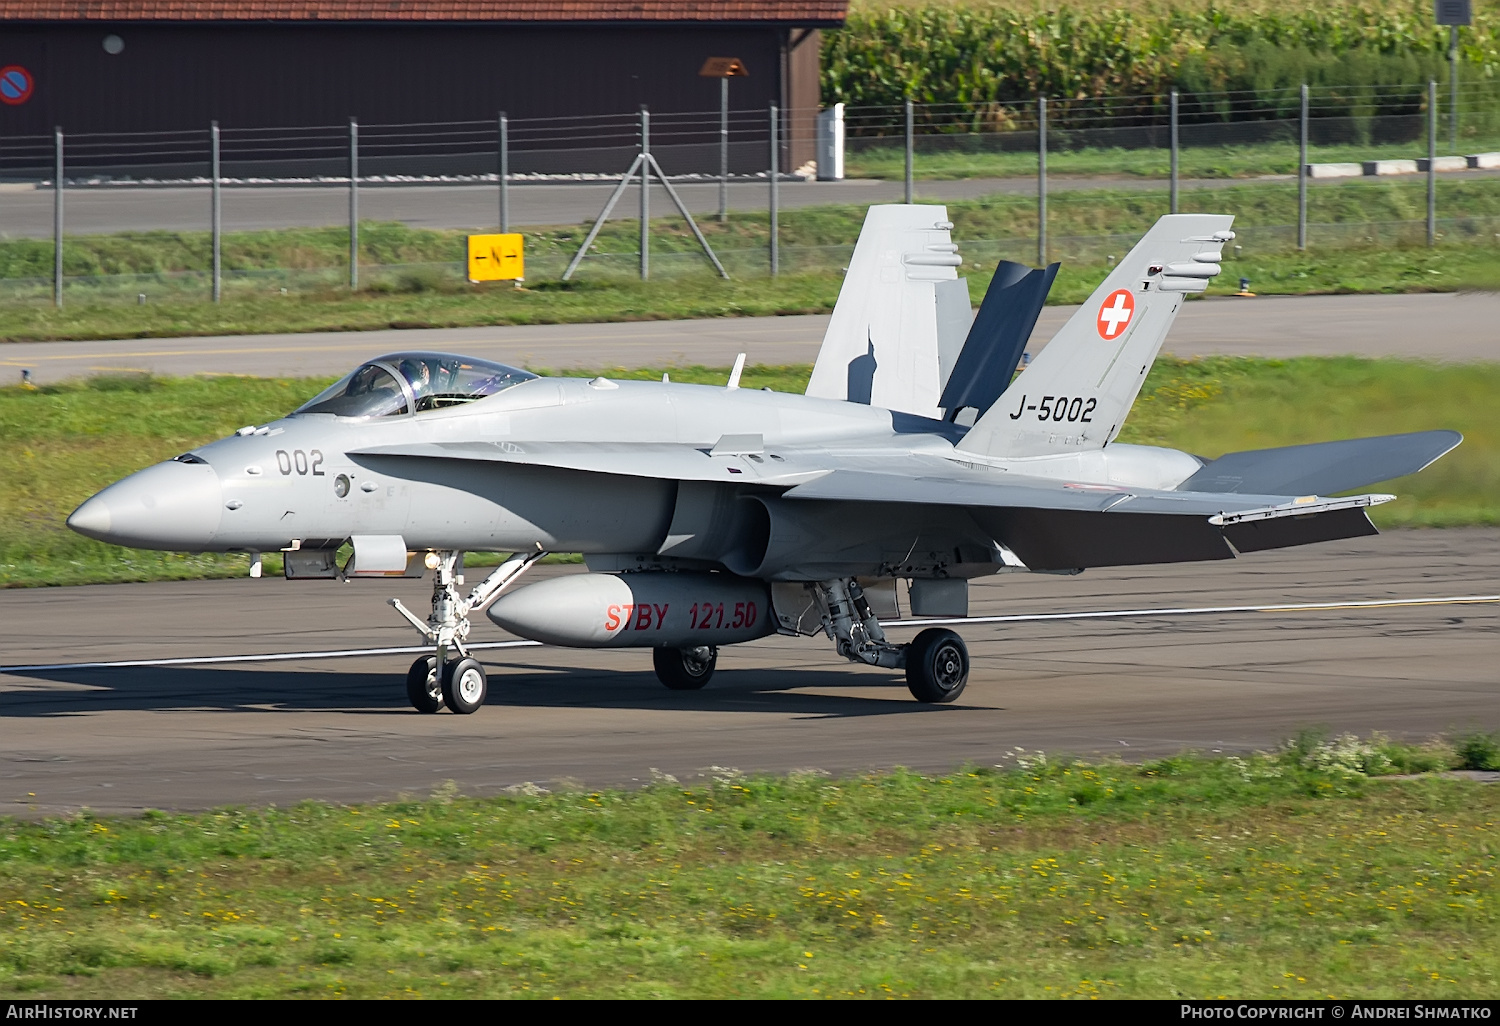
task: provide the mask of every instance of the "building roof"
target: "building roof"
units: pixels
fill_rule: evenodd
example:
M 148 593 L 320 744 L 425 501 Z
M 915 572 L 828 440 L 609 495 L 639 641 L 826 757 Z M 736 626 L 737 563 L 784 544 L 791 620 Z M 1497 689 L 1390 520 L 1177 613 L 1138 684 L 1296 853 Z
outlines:
M 847 14 L 848 0 L 585 0 L 70 0 L 0 0 L 0 21 L 89 22 L 423 22 L 438 23 L 521 22 L 776 23 L 798 25 L 841 25 Z

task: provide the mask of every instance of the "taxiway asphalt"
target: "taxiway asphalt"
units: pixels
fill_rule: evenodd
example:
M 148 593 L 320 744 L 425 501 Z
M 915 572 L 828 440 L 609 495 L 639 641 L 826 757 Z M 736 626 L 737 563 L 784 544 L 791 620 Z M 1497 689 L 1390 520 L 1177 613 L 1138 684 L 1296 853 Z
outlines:
M 274 376 L 337 376 L 374 355 L 404 349 L 452 351 L 524 366 L 559 369 L 687 365 L 728 366 L 744 351 L 752 364 L 813 363 L 828 322 L 827 315 L 778 317 L 264 335 L 164 339 L 0 344 L 0 382 L 16 381 L 24 367 L 38 383 L 111 372 L 147 372 L 172 375 L 208 373 Z M 1321 355 L 1397 356 L 1462 362 L 1500 360 L 1500 293 L 1437 294 L 1214 298 L 1185 304 L 1163 349 L 1177 355 L 1254 355 L 1274 357 Z M 1029 348 L 1036 353 L 1078 307 L 1044 307 Z
M 701 693 L 670 692 L 655 681 L 648 652 L 520 648 L 489 650 L 490 702 L 473 716 L 416 714 L 406 707 L 402 680 L 410 655 L 153 667 L 33 669 L 0 673 L 0 809 L 17 816 L 325 800 L 356 801 L 430 792 L 452 779 L 465 794 L 490 794 L 522 783 L 630 785 L 662 771 L 686 778 L 716 765 L 761 772 L 811 768 L 842 774 L 902 765 L 928 771 L 1002 762 L 1015 748 L 1138 759 L 1190 749 L 1241 751 L 1269 748 L 1306 725 L 1410 738 L 1500 725 L 1500 604 L 1493 600 L 1414 605 L 1412 599 L 1491 596 L 1500 591 L 1500 529 L 1414 531 L 1250 556 L 1232 562 L 1094 571 L 1075 577 L 1015 575 L 976 584 L 974 615 L 1315 603 L 1328 608 L 968 625 L 973 670 L 967 691 L 954 705 L 924 706 L 910 699 L 898 673 L 847 665 L 823 638 L 773 638 L 724 650 L 715 680 Z M 297 582 L 245 580 L 20 590 L 0 593 L 1 663 L 9 666 L 407 646 L 416 640 L 382 601 L 392 595 L 423 609 L 429 586 L 420 581 Z M 506 640 L 487 620 L 478 622 L 474 640 Z M 1351 600 L 1382 604 L 1338 609 Z M 579 571 L 551 566 L 539 575 Z

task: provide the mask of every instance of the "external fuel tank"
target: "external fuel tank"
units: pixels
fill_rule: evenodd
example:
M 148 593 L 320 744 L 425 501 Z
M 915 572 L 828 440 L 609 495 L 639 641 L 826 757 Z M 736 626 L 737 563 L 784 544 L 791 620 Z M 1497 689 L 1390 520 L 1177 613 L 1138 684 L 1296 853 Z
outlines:
M 563 577 L 523 587 L 500 598 L 486 613 L 495 624 L 524 638 L 569 647 L 690 647 L 738 643 L 766 636 L 776 631 L 769 586 L 763 582 L 720 573 L 641 572 L 624 574 L 586 574 Z

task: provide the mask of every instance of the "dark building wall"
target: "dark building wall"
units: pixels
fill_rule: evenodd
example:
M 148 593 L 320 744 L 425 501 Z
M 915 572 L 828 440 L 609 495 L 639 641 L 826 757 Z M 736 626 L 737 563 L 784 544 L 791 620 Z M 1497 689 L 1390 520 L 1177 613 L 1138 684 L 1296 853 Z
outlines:
M 275 25 L 183 26 L 129 23 L 115 25 L 7 27 L 0 37 L 0 65 L 23 64 L 36 78 L 35 94 L 24 105 L 0 107 L 0 152 L 7 137 L 48 135 L 58 125 L 72 138 L 86 133 L 203 130 L 215 118 L 227 130 L 345 124 L 350 116 L 366 125 L 491 120 L 503 109 L 514 119 L 633 114 L 644 103 L 656 115 L 717 110 L 719 81 L 698 77 L 707 56 L 740 56 L 751 75 L 730 81 L 732 110 L 764 110 L 773 100 L 787 107 L 783 89 L 790 89 L 794 104 L 816 104 L 816 34 L 795 49 L 787 45 L 805 33 L 774 27 L 571 26 L 481 25 L 471 26 Z M 548 143 L 548 149 L 586 148 L 600 143 L 598 126 L 585 121 Z M 798 117 L 786 156 L 796 164 L 811 157 L 811 137 L 804 140 Z M 665 116 L 653 135 L 663 148 L 686 141 Z M 736 146 L 735 165 L 765 166 L 746 139 Z M 108 55 L 101 44 L 112 33 L 125 41 L 123 53 Z M 618 145 L 609 142 L 601 169 L 613 169 Z M 516 149 L 525 148 L 525 127 L 517 124 Z M 551 169 L 528 166 L 518 151 L 516 171 Z

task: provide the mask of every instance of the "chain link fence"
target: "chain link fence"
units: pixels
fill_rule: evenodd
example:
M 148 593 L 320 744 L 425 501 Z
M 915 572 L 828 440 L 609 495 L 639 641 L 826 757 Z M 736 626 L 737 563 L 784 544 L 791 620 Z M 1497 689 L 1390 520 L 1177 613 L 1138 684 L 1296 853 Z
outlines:
M 465 271 L 456 233 L 442 259 L 370 240 L 378 222 L 475 231 L 592 223 L 643 147 L 641 115 L 512 120 L 499 113 L 490 121 L 247 129 L 228 126 L 154 133 L 108 133 L 0 138 L 0 296 L 10 302 L 201 300 L 218 296 L 350 288 L 405 292 L 462 282 Z M 1309 180 L 1487 169 L 1500 163 L 1500 87 L 1473 82 L 1448 95 L 1422 84 L 1060 99 L 1022 105 L 933 104 L 809 111 L 721 110 L 651 116 L 650 152 L 695 219 L 754 220 L 759 234 L 710 234 L 715 254 L 730 277 L 836 270 L 847 264 L 854 237 L 825 245 L 786 246 L 769 226 L 786 207 L 975 198 L 996 192 L 1035 196 L 1039 218 L 1015 237 L 961 240 L 966 260 L 981 267 L 1000 259 L 1102 262 L 1134 241 L 1116 234 L 1047 236 L 1046 196 L 1073 189 L 1142 189 L 1167 195 L 1162 212 L 1176 207 L 1181 189 L 1260 181 L 1305 195 Z M 1240 243 L 1259 252 L 1323 246 L 1496 242 L 1494 219 L 1435 209 L 1413 220 L 1308 224 L 1304 200 L 1296 223 L 1244 226 Z M 619 278 L 643 273 L 638 245 L 621 252 L 620 233 L 589 248 L 577 275 Z M 584 232 L 564 230 L 527 254 L 528 279 L 561 278 Z M 715 273 L 703 253 L 659 236 L 649 258 L 653 277 Z M 358 265 L 352 268 L 348 246 L 309 245 L 304 252 L 272 241 L 285 228 L 321 228 L 355 234 Z M 613 210 L 614 221 L 639 216 L 636 200 L 626 197 Z M 650 207 L 658 214 L 675 212 L 656 184 Z M 238 257 L 223 260 L 224 232 L 235 234 Z M 837 141 L 845 176 L 832 178 Z M 110 258 L 97 258 L 104 236 Z

